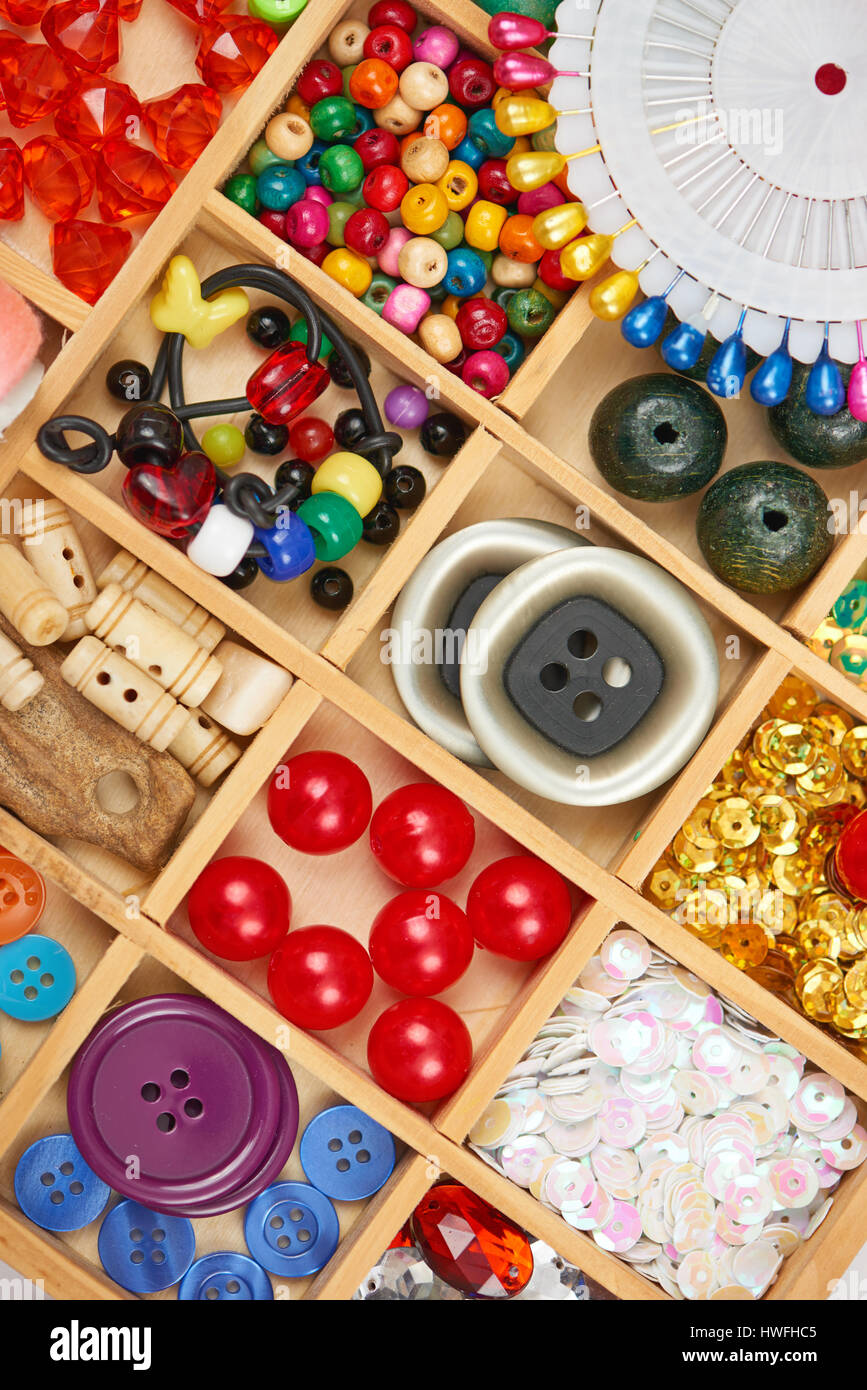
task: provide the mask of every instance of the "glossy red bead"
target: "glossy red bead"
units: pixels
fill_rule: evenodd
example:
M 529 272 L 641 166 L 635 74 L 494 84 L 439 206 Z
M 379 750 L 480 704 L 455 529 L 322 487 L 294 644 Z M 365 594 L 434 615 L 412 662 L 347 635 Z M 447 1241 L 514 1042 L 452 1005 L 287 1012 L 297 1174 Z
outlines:
M 366 175 L 362 185 L 362 196 L 368 205 L 383 213 L 393 212 L 398 208 L 409 187 L 409 179 L 399 167 L 392 165 L 379 165 Z
M 156 213 L 163 207 L 177 187 L 176 179 L 155 154 L 126 140 L 112 139 L 102 145 L 97 155 L 96 174 L 97 198 L 100 215 L 105 222 L 112 223 L 131 217 Z
M 222 112 L 222 99 L 217 91 L 202 84 L 188 82 L 164 96 L 144 103 L 143 108 L 145 126 L 158 156 L 174 169 L 188 170 L 207 146 L 218 128 Z
M 289 424 L 311 406 L 330 384 L 330 378 L 326 368 L 317 362 L 309 363 L 303 344 L 291 342 L 279 348 L 260 366 L 247 382 L 246 393 L 252 407 L 270 424 Z
M 390 228 L 385 216 L 380 210 L 373 208 L 365 208 L 357 211 L 350 216 L 344 228 L 344 237 L 346 246 L 363 256 L 374 258 L 380 254 L 388 239 Z
M 471 109 L 477 109 L 490 104 L 497 88 L 491 65 L 477 56 L 459 58 L 451 67 L 448 74 L 450 94 L 458 104 Z
M 473 937 L 465 914 L 460 907 L 444 894 L 415 889 L 399 894 L 384 906 L 374 919 L 369 940 L 369 950 L 375 971 L 388 985 L 404 994 L 415 996 L 437 995 L 457 982 L 468 968 L 474 953 Z
M 867 812 L 863 811 L 848 819 L 848 823 L 842 826 L 838 841 L 827 862 L 828 876 L 831 886 L 842 891 L 846 896 L 859 903 L 867 901 Z
M 96 149 L 108 139 L 136 139 L 140 133 L 142 120 L 142 109 L 133 91 L 126 85 L 100 75 L 83 75 L 78 91 L 55 113 L 54 122 L 58 135 L 91 149 Z
M 385 62 L 397 72 L 402 72 L 413 60 L 413 50 L 412 41 L 406 30 L 396 25 L 379 25 L 366 36 L 363 47 L 363 53 L 366 58 L 376 58 Z
M 13 24 L 29 28 L 39 24 L 47 10 L 51 7 L 53 0 L 0 0 L 0 16 Z
M 168 0 L 169 4 L 193 23 L 201 25 L 219 18 L 226 11 L 232 8 L 233 0 Z
M 368 13 L 367 22 L 371 29 L 385 25 L 393 25 L 405 30 L 408 34 L 412 33 L 418 21 L 418 15 L 412 6 L 405 0 L 377 0 Z
M 576 281 L 563 275 L 560 265 L 560 250 L 546 250 L 540 260 L 538 266 L 539 278 L 553 289 L 571 294 L 576 288 Z
M 372 813 L 372 794 L 368 780 L 359 766 L 344 755 L 328 750 L 313 750 L 295 755 L 276 769 L 270 784 L 268 796 L 268 813 L 272 829 L 290 847 L 303 853 L 318 855 L 330 854 L 344 849 L 356 842 L 367 828 Z
M 104 73 L 113 68 L 120 58 L 120 25 L 116 0 L 61 0 L 51 6 L 41 22 L 43 36 L 56 53 L 76 68 L 91 73 Z
M 25 183 L 30 196 L 47 218 L 52 221 L 66 221 L 77 217 L 89 204 L 94 190 L 95 176 L 93 159 L 87 151 L 59 137 L 37 136 L 22 147 Z
M 202 945 L 215 956 L 232 961 L 250 961 L 270 955 L 285 937 L 290 924 L 292 906 L 290 893 L 283 879 L 271 865 L 259 859 L 242 856 L 229 856 L 211 862 L 198 877 L 189 894 L 187 908 L 191 928 Z
M 468 1029 L 458 1014 L 439 1000 L 428 998 L 406 998 L 397 1002 L 378 1017 L 370 1031 L 367 1047 L 368 1064 L 375 1081 L 389 1094 L 409 1103 L 422 1103 L 441 1099 L 453 1093 L 468 1076 L 473 1056 L 472 1042 Z
M 375 168 L 384 165 L 397 165 L 400 159 L 400 145 L 395 135 L 391 132 L 375 127 L 358 136 L 353 143 L 353 147 L 361 159 L 365 172 L 368 173 Z
M 419 1203 L 409 1221 L 413 1240 L 436 1275 L 449 1285 L 472 1297 L 483 1299 L 507 1299 L 521 1292 L 529 1283 L 534 1267 L 532 1250 L 527 1235 L 491 1205 L 462 1185 L 449 1181 L 435 1185 Z
M 295 91 L 309 107 L 327 97 L 341 94 L 343 89 L 343 76 L 337 65 L 327 59 L 314 59 L 306 64 L 296 82 Z
M 472 884 L 467 901 L 467 914 L 472 932 L 478 944 L 495 954 L 519 961 L 537 960 L 555 950 L 568 935 L 573 915 L 571 895 L 567 883 L 559 873 L 541 860 L 529 855 L 513 855 L 496 861 L 481 872 Z
M 317 463 L 321 461 L 334 450 L 334 435 L 331 425 L 326 421 L 316 417 L 305 416 L 294 421 L 289 428 L 289 446 L 292 456 L 306 462 Z
M 51 230 L 52 263 L 54 274 L 71 291 L 90 304 L 95 305 L 127 258 L 132 244 L 132 234 L 125 228 L 78 220 L 54 224 Z
M 508 320 L 505 310 L 493 300 L 479 296 L 463 301 L 457 311 L 456 322 L 464 346 L 473 350 L 492 348 L 501 340 L 508 327 Z
M 203 83 L 224 95 L 241 93 L 250 84 L 276 49 L 279 40 L 274 30 L 259 20 L 243 16 L 223 15 L 205 26 L 196 60 L 196 66 Z
M 315 925 L 290 932 L 272 956 L 268 971 L 268 988 L 276 1008 L 292 1023 L 302 1028 L 319 1031 L 336 1028 L 354 1019 L 370 998 L 374 979 L 372 964 L 362 944 L 347 932 L 329 925 Z
M 414 783 L 399 788 L 387 796 L 376 809 L 371 822 L 370 837 L 371 849 L 380 866 L 392 878 L 408 888 L 434 887 L 458 874 L 469 859 L 475 840 L 474 819 L 464 804 L 452 791 L 433 783 Z
M 262 209 L 257 215 L 257 220 L 270 231 L 285 241 L 288 240 L 287 231 L 287 213 L 278 210 Z
M 15 221 L 22 219 L 24 212 L 24 169 L 21 151 L 13 140 L 9 137 L 0 139 L 0 220 Z
M 79 77 L 47 44 L 25 43 L 7 34 L 0 37 L 0 85 L 6 104 L 8 118 L 15 127 L 21 129 L 46 117 L 74 98 L 79 86 Z
M 137 466 L 128 470 L 123 481 L 123 497 L 128 510 L 148 528 L 163 536 L 178 539 L 186 535 L 190 528 L 202 522 L 210 509 L 216 491 L 216 477 L 212 463 L 202 452 L 186 453 L 172 469 L 149 464 Z
M 501 206 L 508 206 L 516 200 L 516 191 L 508 179 L 505 159 L 488 159 L 478 169 L 478 192 L 480 198 Z

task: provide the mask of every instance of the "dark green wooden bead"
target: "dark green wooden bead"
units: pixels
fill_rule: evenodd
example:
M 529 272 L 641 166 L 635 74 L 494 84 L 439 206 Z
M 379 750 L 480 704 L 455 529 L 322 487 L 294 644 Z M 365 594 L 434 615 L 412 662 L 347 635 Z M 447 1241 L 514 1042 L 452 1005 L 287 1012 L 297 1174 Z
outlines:
M 749 593 L 770 594 L 790 590 L 804 583 L 819 568 L 831 549 L 828 500 L 818 483 L 799 469 L 777 462 L 762 461 L 742 465 L 729 471 L 711 486 L 702 501 L 696 523 L 699 546 L 710 568 L 727 584 Z
M 808 467 L 818 469 L 846 468 L 867 459 L 867 422 L 862 422 L 852 416 L 847 405 L 834 416 L 820 416 L 810 411 L 805 401 L 805 393 L 810 367 L 796 362 L 790 391 L 786 401 L 768 411 L 768 422 L 775 440 L 798 461 Z M 851 374 L 851 366 L 838 363 L 846 386 Z
M 391 293 L 398 283 L 396 279 L 382 272 L 376 272 L 373 276 L 369 288 L 362 298 L 362 302 L 378 314 L 382 314 L 385 304 Z
M 556 312 L 553 306 L 547 298 L 535 289 L 520 289 L 508 303 L 506 310 L 510 329 L 521 337 L 534 338 L 541 336 L 552 323 Z
M 319 164 L 319 171 L 323 186 L 333 195 L 337 197 L 358 188 L 364 177 L 364 168 L 360 157 L 352 146 L 345 144 L 337 144 L 331 146 L 322 153 Z
M 721 408 L 711 394 L 694 382 L 666 373 L 654 373 L 624 381 L 607 394 L 596 408 L 589 427 L 589 446 L 595 465 L 608 483 L 618 492 L 640 501 L 661 502 L 686 496 L 703 488 L 716 474 L 721 466 L 727 442 L 727 428 Z
M 342 96 L 333 96 L 319 100 L 310 109 L 310 125 L 316 138 L 326 141 L 334 141 L 351 135 L 356 123 L 356 110 L 353 102 Z
M 260 206 L 257 194 L 257 179 L 251 175 L 236 175 L 228 180 L 223 190 L 226 197 L 251 215 L 255 215 Z
M 326 240 L 332 247 L 345 247 L 345 225 L 357 209 L 351 203 L 345 200 L 331 202 L 327 209 L 329 221 L 329 229 L 326 235 Z
M 700 357 L 693 368 L 677 373 L 680 375 L 699 382 L 705 381 L 708 368 L 720 344 L 712 334 L 708 333 Z M 658 354 L 664 339 L 680 322 L 672 310 L 668 310 L 663 331 L 656 344 Z M 747 376 L 751 373 L 763 359 L 759 354 L 747 346 Z

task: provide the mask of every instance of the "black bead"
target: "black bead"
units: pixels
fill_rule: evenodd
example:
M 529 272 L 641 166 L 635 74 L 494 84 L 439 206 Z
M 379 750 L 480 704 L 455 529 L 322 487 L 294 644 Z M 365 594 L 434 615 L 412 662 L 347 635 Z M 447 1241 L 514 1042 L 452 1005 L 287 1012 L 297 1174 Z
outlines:
M 333 427 L 336 442 L 345 450 L 354 450 L 359 442 L 368 434 L 368 427 L 363 411 L 356 406 L 343 411 L 338 415 Z
M 254 311 L 247 320 L 246 331 L 251 340 L 266 350 L 273 350 L 287 342 L 290 338 L 292 326 L 289 318 L 283 310 L 276 306 L 268 305 Z
M 296 486 L 298 490 L 297 495 L 286 504 L 291 511 L 295 511 L 311 494 L 312 482 L 315 475 L 315 468 L 309 463 L 299 459 L 287 459 L 280 464 L 275 475 L 274 486 L 278 491 L 289 485 Z
M 234 570 L 228 575 L 222 577 L 222 582 L 232 590 L 242 590 L 254 582 L 261 572 L 256 560 L 253 556 L 245 555 Z
M 274 455 L 284 450 L 288 442 L 288 427 L 281 425 L 273 425 L 264 420 L 259 414 L 252 414 L 244 432 L 246 444 L 253 452 L 266 455 Z
M 346 362 L 336 349 L 329 356 L 327 362 L 328 371 L 333 383 L 344 389 L 354 389 L 354 384 Z M 369 378 L 371 369 L 371 362 L 366 352 L 359 345 L 351 344 L 357 359 L 365 376 Z
M 364 519 L 363 526 L 362 539 L 373 545 L 382 546 L 390 544 L 398 535 L 400 528 L 400 518 L 394 507 L 388 501 L 380 500 Z
M 106 386 L 111 395 L 117 399 L 129 403 L 146 400 L 151 386 L 151 372 L 145 364 L 131 359 L 124 359 L 112 364 L 106 375 Z
M 119 458 L 128 468 L 148 464 L 169 468 L 174 466 L 180 458 L 184 445 L 182 424 L 168 407 L 158 403 L 144 402 L 132 407 L 122 418 L 117 428 L 115 448 Z
M 327 566 L 316 572 L 312 578 L 310 588 L 311 596 L 319 606 L 332 611 L 344 609 L 352 600 L 354 589 L 352 578 L 342 569 L 335 566 Z
M 423 500 L 426 493 L 426 481 L 423 474 L 413 466 L 404 464 L 395 466 L 386 476 L 384 486 L 386 500 L 397 509 L 414 510 Z
M 459 450 L 467 438 L 467 431 L 463 422 L 455 415 L 449 412 L 441 412 L 429 416 L 422 425 L 420 435 L 422 446 L 428 453 L 438 457 L 453 457 Z

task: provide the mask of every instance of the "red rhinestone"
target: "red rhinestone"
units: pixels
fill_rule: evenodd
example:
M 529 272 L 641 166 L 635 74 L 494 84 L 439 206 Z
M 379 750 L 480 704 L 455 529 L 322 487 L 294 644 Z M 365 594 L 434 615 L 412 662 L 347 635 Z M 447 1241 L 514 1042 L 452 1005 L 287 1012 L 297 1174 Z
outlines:
M 169 199 L 177 186 L 175 179 L 156 155 L 125 140 L 113 139 L 106 142 L 98 151 L 96 172 L 97 198 L 100 215 L 105 222 L 114 223 L 126 218 L 158 212 Z
M 413 1239 L 411 1233 L 409 1220 L 407 1220 L 395 1236 L 389 1246 L 388 1249 L 407 1248 L 413 1246 Z
M 0 37 L 0 83 L 7 106 L 8 115 L 13 127 L 23 128 L 44 118 L 74 97 L 79 85 L 79 76 L 45 44 L 28 44 L 7 34 Z
M 51 6 L 53 0 L 0 0 L 0 16 L 11 23 L 24 27 L 32 27 L 39 24 L 45 13 Z
M 24 176 L 22 155 L 12 138 L 2 138 L 0 142 L 0 220 L 14 221 L 22 219 L 24 212 Z
M 170 5 L 193 22 L 197 24 L 202 24 L 220 17 L 222 13 L 231 7 L 233 0 L 167 0 Z
M 259 72 L 279 44 L 275 31 L 261 21 L 243 16 L 226 15 L 206 25 L 196 59 L 196 66 L 203 81 L 223 94 L 238 93 L 246 88 Z
M 105 140 L 115 138 L 135 139 L 140 133 L 142 117 L 141 106 L 129 86 L 98 75 L 83 75 L 79 92 L 55 114 L 54 121 L 57 134 L 92 149 L 98 148 Z
M 490 1299 L 513 1297 L 526 1286 L 533 1272 L 533 1259 L 529 1240 L 522 1230 L 468 1188 L 448 1181 L 432 1188 L 416 1208 L 411 1218 L 411 1229 L 415 1241 L 432 1270 L 449 1285 L 476 1297 Z
M 217 131 L 222 111 L 222 100 L 218 92 L 204 85 L 192 83 L 183 85 L 165 96 L 145 103 L 143 108 L 145 124 L 157 154 L 169 165 L 180 170 L 189 170 Z
M 137 19 L 142 7 L 143 0 L 118 0 L 118 16 L 121 21 L 128 22 L 132 22 Z
M 66 221 L 76 217 L 89 205 L 94 189 L 94 169 L 92 157 L 89 153 L 64 139 L 53 136 L 38 136 L 23 145 L 22 153 L 26 186 L 31 196 L 45 216 L 52 221 Z
M 132 243 L 131 233 L 125 228 L 104 226 L 97 223 L 74 220 L 67 222 L 54 224 L 51 230 L 53 272 L 67 288 L 90 304 L 96 303 L 126 259 Z
M 76 68 L 95 73 L 108 71 L 118 62 L 120 53 L 119 21 L 117 11 L 117 0 L 62 0 L 54 4 L 42 20 L 41 29 L 45 39 L 58 55 Z

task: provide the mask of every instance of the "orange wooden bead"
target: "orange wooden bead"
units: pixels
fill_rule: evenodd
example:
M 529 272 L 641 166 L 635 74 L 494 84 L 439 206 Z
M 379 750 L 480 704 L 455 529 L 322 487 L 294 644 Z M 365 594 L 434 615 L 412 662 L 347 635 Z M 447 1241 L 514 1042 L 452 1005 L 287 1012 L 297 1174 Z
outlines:
M 466 114 L 457 106 L 446 103 L 434 108 L 425 119 L 423 130 L 425 135 L 442 141 L 448 150 L 454 149 L 466 136 L 468 122 Z
M 530 263 L 540 260 L 544 253 L 544 249 L 533 233 L 533 217 L 528 214 L 516 214 L 508 219 L 502 229 L 499 239 L 499 246 L 502 253 L 511 259 L 524 263 Z
M 284 110 L 288 113 L 297 115 L 309 123 L 310 117 L 310 106 L 306 104 L 297 92 L 293 92 L 290 96 L 285 105 Z
M 349 80 L 349 89 L 351 97 L 358 103 L 366 108 L 376 110 L 386 106 L 398 92 L 399 77 L 394 69 L 382 60 L 374 58 L 364 60 L 356 66 Z

